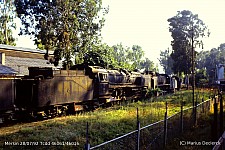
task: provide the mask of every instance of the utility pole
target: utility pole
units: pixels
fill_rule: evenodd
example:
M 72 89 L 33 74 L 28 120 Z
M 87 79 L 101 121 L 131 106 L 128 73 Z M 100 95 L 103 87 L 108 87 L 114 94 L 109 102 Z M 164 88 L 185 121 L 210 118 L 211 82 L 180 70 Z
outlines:
M 192 27 L 191 31 L 192 29 L 191 39 L 192 57 L 191 64 L 192 62 L 192 68 L 191 66 L 192 70 L 192 95 L 193 109 L 195 105 L 195 98 L 194 100 L 195 95 L 194 97 L 195 89 L 195 51 L 194 47 L 195 49 L 194 42 L 195 42 L 194 37 L 194 30 L 193 25 L 192 23 Z M 200 44 L 202 47 L 203 50 L 203 42 L 201 41 L 196 41 L 195 45 L 196 44 L 198 44 L 200 48 Z M 197 98 L 196 100 L 196 106 L 197 104 Z
M 192 39 L 191 40 L 192 44 L 191 42 L 192 48 L 192 95 L 193 109 L 195 105 L 194 95 L 195 89 L 195 70 L 194 66 L 195 68 L 194 60 L 195 56 L 194 58 L 194 35 L 193 24 L 192 26 L 192 38 L 191 36 Z

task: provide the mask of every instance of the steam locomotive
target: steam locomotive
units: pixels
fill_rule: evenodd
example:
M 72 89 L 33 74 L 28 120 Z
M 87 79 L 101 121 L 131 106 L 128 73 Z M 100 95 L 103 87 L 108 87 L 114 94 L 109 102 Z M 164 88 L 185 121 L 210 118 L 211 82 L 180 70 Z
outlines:
M 82 110 L 93 109 L 102 105 L 123 100 L 123 101 L 131 99 L 139 99 L 144 97 L 149 89 L 161 88 L 162 90 L 179 89 L 180 80 L 176 76 L 171 77 L 167 75 L 161 75 L 146 71 L 145 73 L 135 72 L 129 72 L 125 70 L 108 70 L 98 66 L 76 65 L 69 70 L 54 70 L 50 68 L 29 67 L 29 76 L 17 77 L 8 77 L 0 78 L 0 117 L 2 121 L 11 118 L 17 118 L 18 114 L 25 113 L 35 117 L 43 116 L 46 117 L 52 117 L 64 114 L 68 112 L 72 112 Z

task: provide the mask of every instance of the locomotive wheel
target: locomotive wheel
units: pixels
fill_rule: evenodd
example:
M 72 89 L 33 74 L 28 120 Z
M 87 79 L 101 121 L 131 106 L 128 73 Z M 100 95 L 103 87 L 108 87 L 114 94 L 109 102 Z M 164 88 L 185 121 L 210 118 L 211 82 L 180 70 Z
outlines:
M 5 114 L 1 119 L 2 124 L 3 122 L 6 123 L 10 123 L 14 120 L 13 117 L 14 119 L 13 114 L 9 113 Z
M 68 107 L 66 106 L 62 106 L 61 110 L 60 108 L 60 113 L 57 115 L 62 116 L 66 116 L 67 115 Z

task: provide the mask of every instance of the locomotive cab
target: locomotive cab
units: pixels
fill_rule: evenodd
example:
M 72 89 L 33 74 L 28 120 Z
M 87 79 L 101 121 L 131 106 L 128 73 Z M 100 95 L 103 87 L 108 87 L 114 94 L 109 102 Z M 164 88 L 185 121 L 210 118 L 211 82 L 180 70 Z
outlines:
M 165 74 L 159 74 L 158 76 L 157 83 L 158 81 L 158 86 L 157 84 L 158 88 L 159 88 L 164 91 L 170 91 L 171 86 L 170 83 L 171 80 L 169 75 Z
M 107 72 L 98 72 L 97 76 L 98 80 L 98 82 L 97 87 L 98 85 L 97 89 L 98 87 L 98 92 L 99 96 L 104 96 L 108 95 L 109 83 L 108 79 L 108 75 Z
M 93 80 L 92 83 L 92 84 L 94 88 L 93 95 L 93 99 L 99 101 L 97 100 L 104 101 L 109 98 L 109 79 L 107 70 L 99 66 L 91 66 L 84 64 L 79 64 L 69 68 L 72 70 L 85 70 L 85 75 L 89 76 L 89 78 Z
M 99 74 L 98 72 L 98 78 L 99 82 L 108 82 L 108 75 L 109 74 L 105 73 L 100 72 Z
M 89 67 L 91 71 L 89 73 L 93 75 L 94 77 L 94 98 L 104 102 L 105 100 L 109 98 L 109 85 L 108 72 L 104 69 L 100 67 L 96 66 L 87 66 Z

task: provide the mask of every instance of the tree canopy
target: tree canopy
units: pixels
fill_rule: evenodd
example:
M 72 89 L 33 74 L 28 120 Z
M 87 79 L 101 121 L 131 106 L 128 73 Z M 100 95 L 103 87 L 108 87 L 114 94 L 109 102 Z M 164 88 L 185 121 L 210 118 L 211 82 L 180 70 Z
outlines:
M 170 56 L 171 54 L 169 48 L 163 51 L 160 51 L 160 56 L 159 60 L 160 64 L 163 68 L 166 74 L 173 74 L 172 68 L 173 66 L 173 60 L 171 56 Z
M 148 58 L 144 58 L 144 52 L 141 47 L 142 46 L 137 45 L 133 45 L 132 48 L 123 46 L 121 42 L 120 44 L 114 45 L 111 47 L 106 44 L 104 44 L 94 45 L 91 50 L 86 53 L 85 56 L 85 63 L 93 65 L 96 65 L 101 66 L 108 69 L 120 69 L 118 68 L 126 69 L 131 71 L 136 69 L 140 70 L 142 69 L 149 70 L 153 70 L 154 68 L 154 63 L 150 60 Z
M 64 58 L 64 63 L 68 66 L 71 62 L 71 56 L 77 54 L 77 61 L 81 61 L 83 60 L 78 60 L 83 58 L 85 52 L 87 52 L 93 44 L 98 42 L 98 36 L 104 23 L 104 18 L 99 18 L 99 12 L 102 11 L 102 16 L 107 13 L 107 9 L 102 8 L 102 0 L 80 0 L 76 1 L 64 0 L 26 0 L 28 1 L 15 0 L 16 11 L 18 15 L 22 22 L 23 26 L 20 33 L 22 35 L 28 34 L 33 36 L 36 45 L 40 48 L 46 49 L 47 51 L 54 50 L 54 59 L 51 59 L 54 64 L 57 65 L 60 59 Z M 47 54 L 45 59 L 49 59 Z
M 75 1 L 65 0 L 29 0 L 23 1 L 19 0 L 15 0 L 16 11 L 22 22 L 23 26 L 20 31 L 20 35 L 31 35 L 34 39 L 37 48 L 46 49 L 47 53 L 44 57 L 56 65 L 58 65 L 59 60 L 64 60 L 63 67 L 68 68 L 74 64 L 72 63 L 79 64 L 84 63 L 92 65 L 98 65 L 107 68 L 122 68 L 130 70 L 141 69 L 152 70 L 154 67 L 154 63 L 148 59 L 144 57 L 144 52 L 141 47 L 137 45 L 133 45 L 132 48 L 125 47 L 121 44 L 118 44 L 111 47 L 101 42 L 101 30 L 104 24 L 104 15 L 108 13 L 108 8 L 102 8 L 102 0 L 79 0 Z M 49 51 L 54 51 L 54 59 L 48 56 Z
M 144 52 L 140 45 L 133 45 L 132 48 L 126 47 L 124 47 L 121 43 L 113 46 L 112 45 L 113 50 L 112 54 L 114 61 L 115 67 L 118 68 L 124 68 L 130 70 L 138 69 L 153 70 L 154 68 L 154 63 L 147 58 L 144 58 Z
M 192 58 L 191 56 L 195 57 L 196 52 L 194 50 L 194 54 L 192 54 L 192 46 L 195 47 L 198 45 L 203 47 L 203 43 L 201 39 L 201 38 L 207 35 L 208 28 L 207 27 L 202 20 L 198 18 L 198 15 L 192 13 L 192 12 L 188 10 L 184 10 L 182 11 L 178 11 L 177 15 L 173 17 L 168 19 L 169 25 L 169 30 L 173 39 L 171 43 L 173 50 L 171 56 L 174 61 L 173 68 L 174 73 L 182 73 L 182 72 L 186 73 L 190 73 L 191 62 Z
M 196 58 L 197 64 L 196 68 L 200 70 L 204 70 L 207 78 L 213 78 L 215 75 L 215 69 L 216 65 L 223 64 L 225 64 L 225 43 L 221 43 L 217 48 L 212 48 L 212 49 L 207 51 L 203 51 L 199 52 Z
M 4 1 L 0 1 L 0 44 L 13 45 L 13 46 L 16 45 L 15 42 L 15 38 L 13 37 L 12 30 L 15 29 L 16 29 L 16 24 L 14 22 L 15 17 L 16 19 L 16 14 L 14 10 L 15 10 L 14 4 L 13 2 L 15 1 L 11 0 L 2 0 Z

